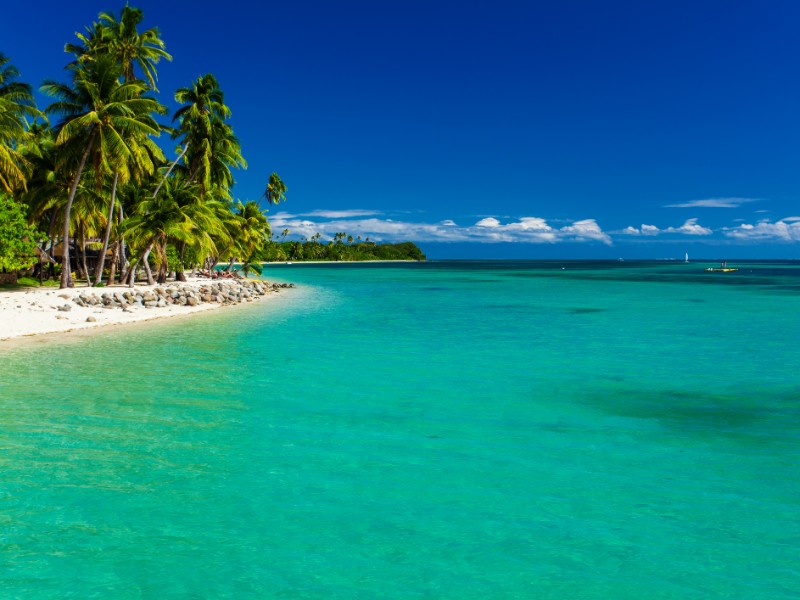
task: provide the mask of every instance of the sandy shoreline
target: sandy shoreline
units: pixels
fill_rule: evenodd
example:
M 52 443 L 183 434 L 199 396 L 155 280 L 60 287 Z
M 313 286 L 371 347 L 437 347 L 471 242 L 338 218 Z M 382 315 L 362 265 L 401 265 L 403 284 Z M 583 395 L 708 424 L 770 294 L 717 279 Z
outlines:
M 129 291 L 135 293 L 151 292 L 158 287 L 166 288 L 175 287 L 197 290 L 201 287 L 220 282 L 204 278 L 190 278 L 188 282 L 168 283 L 161 286 L 137 286 L 133 288 L 118 286 L 95 288 L 80 287 L 63 289 L 48 287 L 0 291 L 0 346 L 20 338 L 99 328 L 104 329 L 111 325 L 119 325 L 189 315 L 221 308 L 227 305 L 214 302 L 203 302 L 193 306 L 176 304 L 149 307 L 133 305 L 124 308 L 98 305 L 81 307 L 74 299 L 83 294 L 98 296 Z M 252 299 L 262 301 L 277 297 L 276 293 L 270 293 Z M 230 284 L 231 279 L 222 281 Z

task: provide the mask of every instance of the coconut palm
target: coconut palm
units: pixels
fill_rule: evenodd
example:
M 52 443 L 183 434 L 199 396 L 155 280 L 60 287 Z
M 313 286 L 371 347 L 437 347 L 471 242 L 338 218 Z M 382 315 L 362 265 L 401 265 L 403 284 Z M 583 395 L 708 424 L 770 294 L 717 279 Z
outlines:
M 99 14 L 99 22 L 87 28 L 86 34 L 76 34 L 82 45 L 66 44 L 65 50 L 74 54 L 78 61 L 94 60 L 98 55 L 107 54 L 114 56 L 122 68 L 122 75 L 127 83 L 136 79 L 134 68 L 137 64 L 151 89 L 158 91 L 155 84 L 157 78 L 156 65 L 161 59 L 172 60 L 171 55 L 166 52 L 164 42 L 161 38 L 158 28 L 152 28 L 140 33 L 137 29 L 143 18 L 143 12 L 139 9 L 125 5 L 121 11 L 119 20 L 111 13 L 103 12 Z
M 26 172 L 31 166 L 19 151 L 18 146 L 25 141 L 27 134 L 28 119 L 43 116 L 36 108 L 30 84 L 17 81 L 19 74 L 18 70 L 8 62 L 11 60 L 0 53 L 0 189 L 10 192 L 15 189 L 26 189 Z
M 234 206 L 234 218 L 231 222 L 231 246 L 227 250 L 230 255 L 230 260 L 228 271 L 232 270 L 237 257 L 252 258 L 261 251 L 269 238 L 270 228 L 265 212 L 261 210 L 257 202 L 251 201 L 244 203 L 239 201 Z
M 196 256 L 205 256 L 216 252 L 215 235 L 225 235 L 224 227 L 219 218 L 220 210 L 224 205 L 216 200 L 201 198 L 197 184 L 188 183 L 179 175 L 167 180 L 163 186 L 163 192 L 157 196 L 144 198 L 139 202 L 135 210 L 135 214 L 126 220 L 123 230 L 136 240 L 139 260 L 145 265 L 149 284 L 155 283 L 146 266 L 150 252 L 155 251 L 155 255 L 160 266 L 158 277 L 159 282 L 163 283 L 169 270 L 167 251 L 167 244 L 184 244 L 191 248 Z
M 164 183 L 179 162 L 187 156 L 187 169 L 189 173 L 202 173 L 201 179 L 206 183 L 211 170 L 212 130 L 214 122 L 222 122 L 230 116 L 230 110 L 224 103 L 224 95 L 215 77 L 211 73 L 200 77 L 189 87 L 179 88 L 175 94 L 175 100 L 184 105 L 175 112 L 172 121 L 178 121 L 178 126 L 173 134 L 173 138 L 181 138 L 180 145 L 182 149 L 178 157 L 171 164 L 153 195 L 156 196 Z
M 133 156 L 130 141 L 134 136 L 159 135 L 160 127 L 153 117 L 153 113 L 165 114 L 166 109 L 154 99 L 141 95 L 148 88 L 143 81 L 121 82 L 122 69 L 111 56 L 98 56 L 95 60 L 71 65 L 73 80 L 71 86 L 53 81 L 45 81 L 42 91 L 58 99 L 46 109 L 47 114 L 59 114 L 64 117 L 58 126 L 57 144 L 66 151 L 65 157 L 76 157 L 80 151 L 64 213 L 61 288 L 71 285 L 69 255 L 70 215 L 76 191 L 88 159 L 92 157 L 95 174 L 99 178 L 119 167 Z
M 171 57 L 165 50 L 165 45 L 157 28 L 151 28 L 139 34 L 138 27 L 143 17 L 143 12 L 139 9 L 126 6 L 121 11 L 119 20 L 111 13 L 104 12 L 99 14 L 99 23 L 94 23 L 85 34 L 76 34 L 82 45 L 66 44 L 66 50 L 75 54 L 77 62 L 90 62 L 105 56 L 113 57 L 120 65 L 125 82 L 133 82 L 136 78 L 134 67 L 138 65 L 152 90 L 156 90 L 155 82 L 157 78 L 155 65 L 163 58 L 171 61 Z M 161 151 L 148 136 L 138 136 L 138 143 L 129 144 L 137 158 L 134 165 L 127 161 L 114 174 L 102 252 L 96 270 L 96 278 L 99 283 L 102 279 L 102 274 L 116 205 L 115 197 L 118 186 L 126 182 L 130 174 L 124 167 L 133 166 L 134 170 L 150 174 L 154 169 L 153 156 L 160 162 L 165 160 Z
M 273 172 L 270 176 L 263 197 L 266 198 L 270 205 L 279 203 L 286 200 L 285 195 L 287 188 L 286 186 L 277 173 Z

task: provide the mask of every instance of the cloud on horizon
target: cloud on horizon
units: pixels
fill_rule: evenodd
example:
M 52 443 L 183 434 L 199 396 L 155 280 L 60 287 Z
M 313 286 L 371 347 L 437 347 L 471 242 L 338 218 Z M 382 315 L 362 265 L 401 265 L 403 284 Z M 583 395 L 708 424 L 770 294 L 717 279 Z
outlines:
M 668 227 L 664 229 L 660 229 L 653 225 L 642 224 L 640 228 L 629 226 L 622 230 L 611 233 L 629 236 L 656 236 L 662 234 L 677 234 L 695 236 L 705 236 L 713 234 L 713 230 L 702 226 L 697 223 L 698 218 L 692 218 L 687 220 L 679 227 Z
M 329 240 L 336 232 L 345 231 L 350 235 L 359 236 L 380 242 L 394 242 L 411 240 L 416 242 L 539 243 L 582 242 L 598 242 L 612 246 L 612 238 L 603 231 L 594 219 L 579 220 L 560 228 L 551 227 L 544 218 L 532 217 L 522 217 L 517 220 L 504 223 L 494 217 L 483 218 L 472 225 L 461 226 L 449 218 L 437 223 L 423 223 L 372 217 L 364 219 L 344 218 L 354 216 L 357 211 L 318 211 L 294 215 L 283 212 L 269 216 L 274 230 L 289 228 L 291 235 L 309 238 L 317 233 Z M 330 221 L 305 218 L 312 215 L 324 218 L 328 215 L 333 215 Z
M 727 228 L 723 229 L 723 234 L 727 237 L 734 240 L 742 242 L 796 242 L 800 241 L 800 217 L 788 217 L 774 222 L 763 220 L 755 224 L 750 224 L 744 223 L 735 228 Z
M 665 205 L 664 208 L 736 208 L 744 204 L 758 201 L 761 199 L 734 197 L 717 198 L 694 200 L 682 203 Z
M 526 216 L 513 219 L 486 216 L 468 225 L 461 225 L 451 218 L 432 223 L 387 218 L 377 211 L 351 210 L 316 210 L 308 213 L 292 214 L 283 211 L 269 217 L 274 231 L 289 228 L 291 238 L 309 238 L 318 233 L 327 241 L 336 233 L 343 231 L 350 235 L 379 242 L 391 242 L 412 241 L 422 243 L 470 242 L 475 243 L 522 243 L 532 244 L 597 243 L 613 246 L 615 239 L 656 243 L 683 238 L 705 239 L 708 243 L 746 244 L 800 242 L 800 216 L 789 216 L 774 222 L 765 218 L 753 224 L 744 222 L 734 226 L 711 229 L 700 224 L 698 218 L 686 219 L 681 226 L 659 227 L 648 223 L 613 231 L 604 231 L 595 219 L 585 219 L 555 225 L 543 218 Z

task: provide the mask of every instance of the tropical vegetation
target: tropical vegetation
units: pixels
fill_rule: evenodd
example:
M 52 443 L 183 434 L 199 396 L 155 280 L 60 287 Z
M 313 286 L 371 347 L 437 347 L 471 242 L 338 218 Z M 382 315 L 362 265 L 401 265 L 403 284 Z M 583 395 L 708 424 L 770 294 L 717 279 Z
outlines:
M 245 272 L 258 272 L 260 263 L 270 260 L 361 260 L 373 258 L 421 258 L 420 250 L 376 244 L 340 234 L 324 244 L 318 235 L 298 243 L 274 238 L 261 200 L 271 206 L 286 200 L 287 186 L 276 172 L 269 175 L 260 200 L 234 199 L 234 171 L 248 167 L 230 121 L 231 112 L 218 79 L 209 72 L 175 91 L 174 100 L 180 105 L 170 120 L 157 88 L 159 61 L 172 59 L 157 28 L 142 30 L 143 11 L 127 5 L 117 14 L 105 12 L 64 48 L 73 57 L 66 67 L 66 80 L 46 80 L 39 89 L 52 100 L 42 111 L 36 107 L 31 85 L 22 81 L 10 58 L 0 53 L 0 185 L 3 226 L 0 269 L 11 270 L 31 269 L 38 279 L 58 279 L 61 288 L 75 285 L 76 278 L 91 286 L 122 282 L 131 285 L 141 276 L 151 284 L 173 275 L 180 281 L 188 269 L 232 269 L 240 264 Z M 168 158 L 157 139 L 176 141 L 175 158 Z

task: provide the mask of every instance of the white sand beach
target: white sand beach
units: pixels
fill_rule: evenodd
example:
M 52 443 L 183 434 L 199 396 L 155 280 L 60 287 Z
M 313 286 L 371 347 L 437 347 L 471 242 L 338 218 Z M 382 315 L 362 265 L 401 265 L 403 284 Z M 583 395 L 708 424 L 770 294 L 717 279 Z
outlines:
M 62 332 L 185 315 L 219 308 L 227 305 L 218 301 L 201 301 L 194 305 L 176 303 L 157 306 L 145 306 L 140 303 L 131 303 L 127 306 L 106 306 L 100 302 L 94 305 L 82 305 L 74 300 L 82 295 L 100 297 L 104 294 L 111 295 L 129 292 L 140 295 L 161 288 L 165 290 L 175 289 L 194 290 L 199 294 L 201 288 L 221 282 L 205 278 L 190 278 L 188 282 L 168 283 L 161 286 L 115 286 L 103 288 L 78 287 L 63 289 L 48 287 L 0 291 L 0 341 L 29 336 Z M 248 301 L 276 296 L 268 292 L 264 297 L 254 295 Z M 221 280 L 225 284 L 237 285 L 236 280 Z

